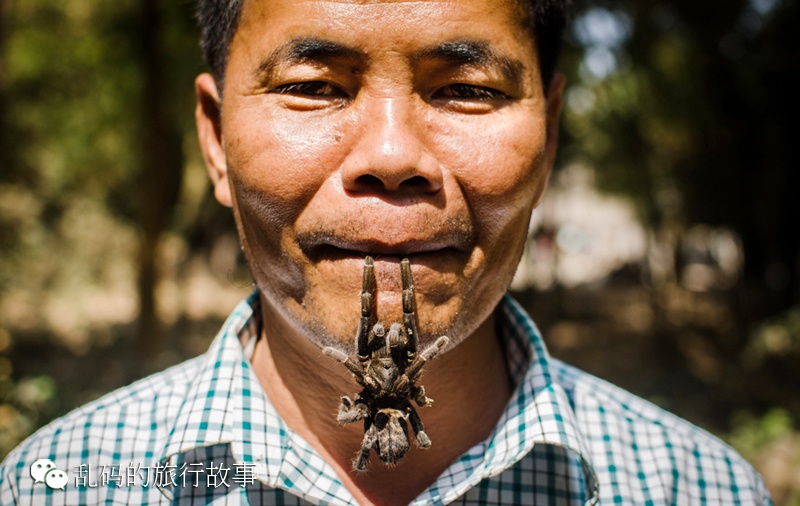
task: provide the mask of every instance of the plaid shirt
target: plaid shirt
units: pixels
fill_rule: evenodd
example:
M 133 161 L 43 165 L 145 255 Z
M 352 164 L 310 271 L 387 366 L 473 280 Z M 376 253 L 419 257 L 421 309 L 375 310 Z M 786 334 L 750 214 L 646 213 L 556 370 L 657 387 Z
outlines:
M 236 308 L 206 354 L 121 389 L 48 424 L 7 456 L 0 469 L 0 504 L 289 504 L 356 504 L 331 467 L 301 438 L 284 423 L 264 393 L 248 361 L 260 329 L 257 293 Z M 759 476 L 738 454 L 711 435 L 618 388 L 549 357 L 535 325 L 515 301 L 506 296 L 500 307 L 499 325 L 516 390 L 490 437 L 454 461 L 412 504 L 457 504 L 558 505 L 565 504 L 696 505 L 767 505 L 772 503 Z

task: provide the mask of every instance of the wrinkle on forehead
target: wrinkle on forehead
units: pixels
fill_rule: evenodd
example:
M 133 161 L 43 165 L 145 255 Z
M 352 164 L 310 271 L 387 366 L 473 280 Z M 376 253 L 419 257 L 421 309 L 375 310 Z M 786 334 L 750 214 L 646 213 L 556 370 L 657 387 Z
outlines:
M 462 2 L 451 0 L 296 0 L 292 4 L 297 7 L 304 4 L 314 4 L 321 5 L 326 4 L 359 7 L 369 7 L 390 4 L 401 6 L 428 5 L 452 10 L 455 6 L 459 6 Z M 492 10 L 501 10 L 507 6 L 519 22 L 519 26 L 526 28 L 529 23 L 527 5 L 528 0 L 484 0 L 483 5 Z M 261 12 L 268 13 L 272 10 L 269 0 L 242 0 L 240 11 L 240 23 L 243 18 L 245 12 L 252 12 L 251 8 L 257 3 L 265 5 Z
M 525 0 L 480 0 L 470 1 L 434 0 L 302 0 L 280 4 L 263 0 L 245 0 L 240 15 L 239 32 L 246 24 L 257 25 L 256 30 L 265 34 L 269 33 L 270 18 L 281 9 L 295 10 L 312 9 L 308 12 L 316 11 L 324 17 L 328 28 L 334 28 L 346 22 L 351 14 L 353 20 L 358 19 L 361 25 L 374 21 L 385 22 L 387 15 L 399 16 L 408 20 L 416 19 L 421 22 L 430 15 L 446 11 L 455 16 L 463 17 L 462 21 L 477 21 L 481 16 L 479 11 L 496 12 L 504 10 L 508 13 L 507 31 L 520 43 L 529 43 L 536 54 L 535 40 L 530 29 Z M 475 54 L 486 48 L 468 48 L 454 44 L 448 48 L 443 48 L 439 53 L 443 56 L 448 53 L 453 57 L 460 53 L 465 56 L 468 50 Z M 378 41 L 389 35 L 377 31 L 374 35 L 374 40 Z M 346 11 L 325 13 L 326 7 L 334 9 L 338 6 Z M 315 32 L 307 34 L 309 38 L 322 37 L 322 33 Z M 414 33 L 409 33 L 405 35 L 409 41 L 414 38 Z M 301 21 L 294 27 L 302 29 L 304 21 Z M 392 6 L 398 7 L 387 11 L 383 9 Z M 309 19 L 309 28 L 315 22 Z M 507 69 L 513 72 L 512 68 L 506 65 Z M 490 51 L 487 56 L 493 56 Z M 290 45 L 292 40 L 285 44 Z

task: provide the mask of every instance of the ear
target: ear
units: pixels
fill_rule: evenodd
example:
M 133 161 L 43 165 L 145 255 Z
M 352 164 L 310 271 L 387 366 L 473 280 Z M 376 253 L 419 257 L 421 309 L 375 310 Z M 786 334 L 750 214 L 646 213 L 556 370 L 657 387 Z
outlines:
M 537 205 L 543 194 L 555 161 L 557 149 L 560 114 L 563 102 L 563 96 L 566 80 L 565 76 L 560 73 L 555 73 L 548 86 L 546 97 L 546 135 L 545 154 L 542 167 L 543 173 L 541 177 L 534 202 Z
M 197 102 L 195 113 L 198 136 L 207 169 L 213 185 L 216 199 L 223 205 L 228 207 L 232 206 L 231 192 L 228 179 L 227 164 L 222 134 L 221 115 L 221 102 L 215 80 L 210 74 L 205 73 L 198 76 L 195 81 L 195 87 Z

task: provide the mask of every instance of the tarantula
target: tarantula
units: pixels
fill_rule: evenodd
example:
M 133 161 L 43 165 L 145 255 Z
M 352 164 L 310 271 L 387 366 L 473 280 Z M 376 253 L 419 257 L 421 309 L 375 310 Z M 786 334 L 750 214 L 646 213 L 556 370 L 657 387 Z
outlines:
M 408 258 L 401 260 L 403 323 L 392 323 L 387 331 L 381 323 L 374 323 L 373 292 L 375 283 L 373 258 L 366 256 L 364 265 L 361 297 L 361 316 L 356 338 L 357 360 L 332 347 L 326 347 L 323 351 L 326 355 L 343 364 L 352 372 L 356 381 L 364 389 L 352 400 L 347 396 L 342 396 L 337 418 L 340 423 L 347 424 L 363 419 L 365 433 L 359 453 L 353 462 L 353 469 L 360 471 L 366 470 L 370 451 L 373 447 L 383 463 L 392 466 L 404 457 L 409 448 L 408 427 L 406 421 L 410 422 L 418 448 L 428 449 L 431 443 L 418 414 L 411 403 L 412 398 L 420 407 L 430 407 L 434 401 L 426 396 L 424 387 L 415 384 L 425 363 L 441 351 L 448 344 L 449 338 L 443 335 L 417 355 L 418 337 L 414 293 L 410 264 Z

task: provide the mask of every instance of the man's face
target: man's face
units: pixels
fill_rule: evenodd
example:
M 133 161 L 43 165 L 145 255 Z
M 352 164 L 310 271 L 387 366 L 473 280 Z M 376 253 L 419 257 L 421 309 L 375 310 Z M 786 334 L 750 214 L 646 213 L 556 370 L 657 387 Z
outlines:
M 482 0 L 366 2 L 314 0 L 247 0 L 231 45 L 222 106 L 210 75 L 197 78 L 199 134 L 220 202 L 233 206 L 243 247 L 257 285 L 273 310 L 318 345 L 353 342 L 360 314 L 361 275 L 365 255 L 375 257 L 378 317 L 385 325 L 402 319 L 399 259 L 407 256 L 411 260 L 421 336 L 425 342 L 447 333 L 456 343 L 473 332 L 489 315 L 509 285 L 521 253 L 531 213 L 544 188 L 552 162 L 561 88 L 554 84 L 545 99 L 538 70 L 536 50 L 515 3 Z

